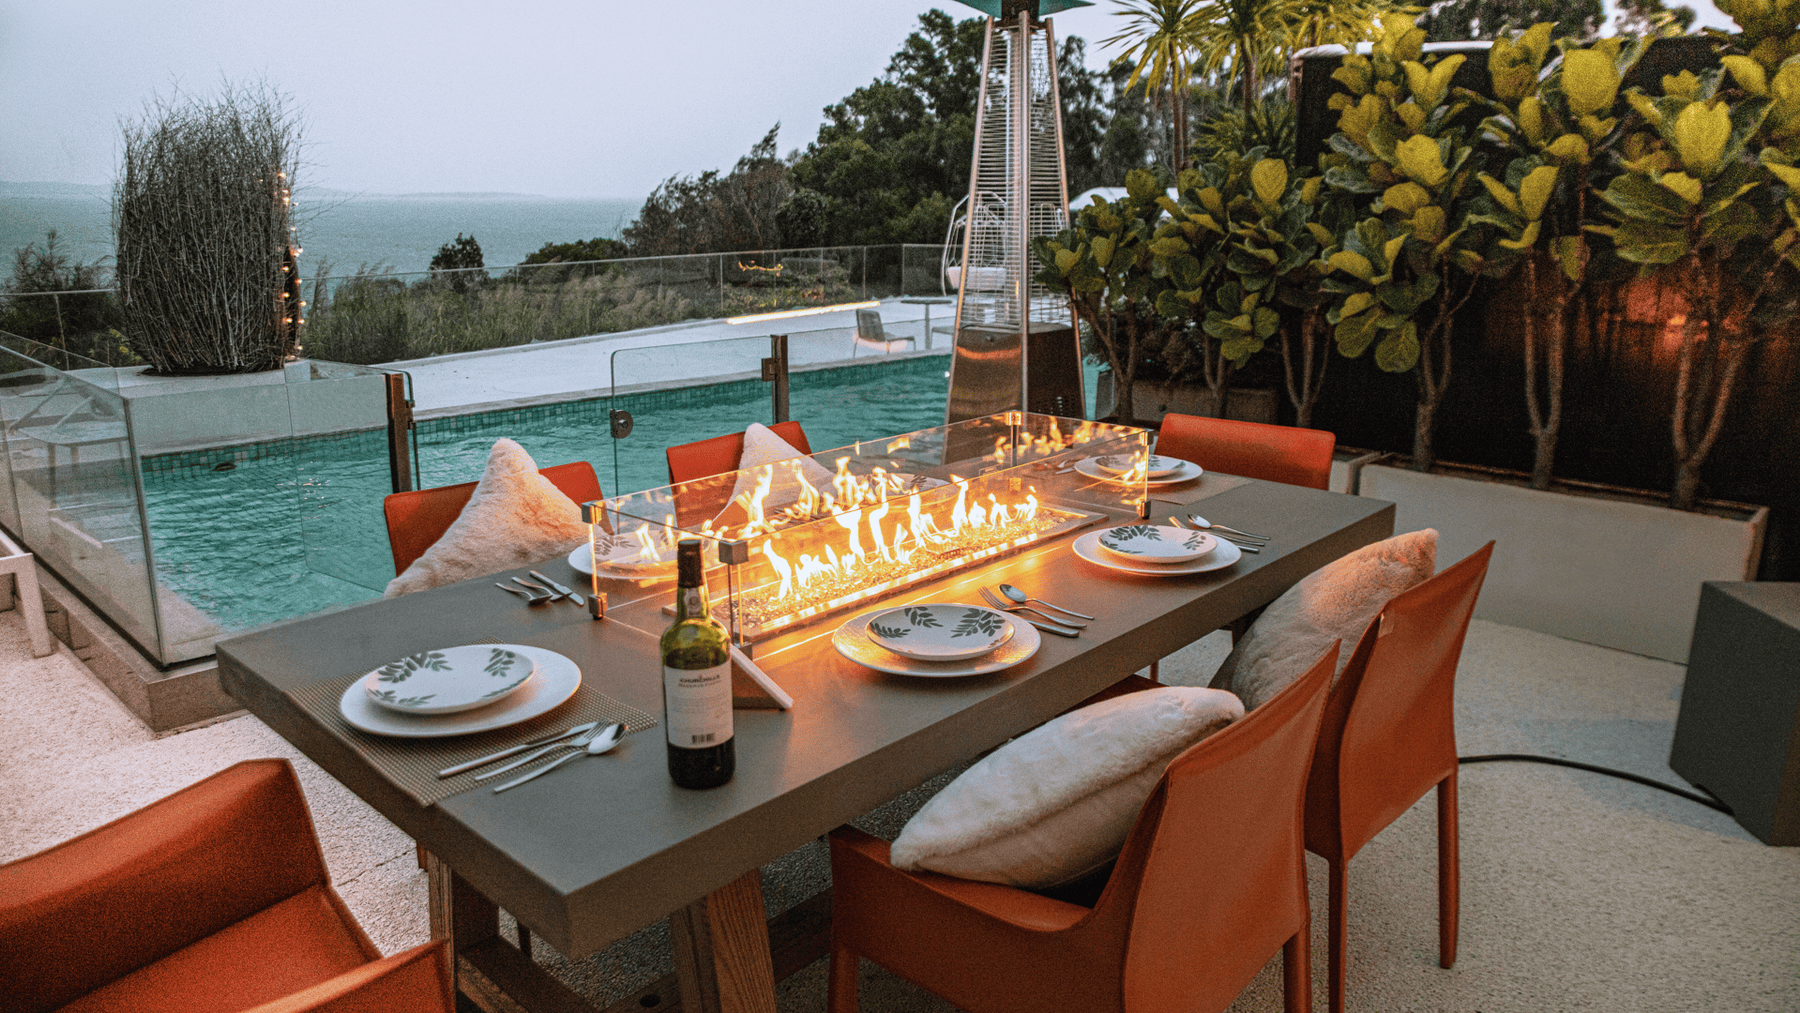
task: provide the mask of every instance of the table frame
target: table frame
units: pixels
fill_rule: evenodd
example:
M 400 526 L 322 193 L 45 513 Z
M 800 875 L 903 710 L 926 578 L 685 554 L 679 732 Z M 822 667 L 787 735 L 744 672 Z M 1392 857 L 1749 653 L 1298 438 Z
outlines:
M 882 604 L 931 599 L 977 600 L 976 587 L 1007 581 L 1044 592 L 1061 604 L 1101 616 L 1078 641 L 1049 636 L 1037 657 L 1003 674 L 932 682 L 880 675 L 840 657 L 829 645 L 830 622 L 768 643 L 757 657 L 797 700 L 794 710 L 738 712 L 739 771 L 731 786 L 689 793 L 668 783 L 659 736 L 632 737 L 610 756 L 500 795 L 476 789 L 421 808 L 291 700 L 285 691 L 429 646 L 487 635 L 569 654 L 609 694 L 654 713 L 661 709 L 650 629 L 661 627 L 660 594 L 614 608 L 608 620 L 594 622 L 567 606 L 531 609 L 495 600 L 490 577 L 294 622 L 220 643 L 220 683 L 240 702 L 431 852 L 433 935 L 451 939 L 459 956 L 507 994 L 537 1010 L 592 1009 L 498 937 L 497 903 L 564 954 L 584 956 L 666 915 L 672 919 L 682 994 L 700 1000 L 683 1008 L 773 1011 L 775 971 L 761 917 L 760 866 L 1050 717 L 1271 600 L 1310 571 L 1393 532 L 1393 504 L 1271 483 L 1249 482 L 1208 499 L 1208 516 L 1276 534 L 1271 550 L 1213 574 L 1169 580 L 1129 577 L 1076 560 L 1065 539 L 928 584 Z M 480 1004 L 510 1009 L 466 974 L 461 987 Z M 1173 510 L 1152 502 L 1152 519 Z

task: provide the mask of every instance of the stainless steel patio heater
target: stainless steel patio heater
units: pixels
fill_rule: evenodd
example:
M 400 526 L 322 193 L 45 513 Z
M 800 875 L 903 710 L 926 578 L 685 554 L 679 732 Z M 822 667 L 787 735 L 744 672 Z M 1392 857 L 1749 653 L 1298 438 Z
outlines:
M 1083 417 L 1085 405 L 1078 342 L 1067 301 L 1032 281 L 1033 261 L 1029 246 L 1032 237 L 1058 234 L 1068 223 L 1068 201 L 1054 39 L 1048 15 L 1090 3 L 1085 0 L 961 0 L 988 15 L 969 192 L 962 233 L 947 423 L 1015 409 L 1071 417 Z

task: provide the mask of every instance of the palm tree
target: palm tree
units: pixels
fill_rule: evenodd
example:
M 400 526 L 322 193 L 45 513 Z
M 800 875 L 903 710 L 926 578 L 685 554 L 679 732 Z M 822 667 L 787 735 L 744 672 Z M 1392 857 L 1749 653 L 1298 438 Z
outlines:
M 1205 75 L 1227 71 L 1241 81 L 1242 106 L 1247 111 L 1260 95 L 1264 73 L 1280 73 L 1295 48 L 1332 43 L 1351 45 L 1371 38 L 1380 15 L 1406 5 L 1388 0 L 1210 0 L 1194 11 L 1182 36 L 1193 51 L 1193 69 Z
M 1101 43 L 1105 46 L 1123 44 L 1128 48 L 1113 60 L 1114 65 L 1130 61 L 1135 65 L 1127 85 L 1127 91 L 1143 78 L 1147 92 L 1154 93 L 1167 89 L 1167 100 L 1172 119 L 1174 169 L 1178 172 L 1186 167 L 1188 151 L 1187 130 L 1187 92 L 1192 73 L 1190 33 L 1196 11 L 1202 7 L 1202 0 L 1120 0 L 1120 9 L 1112 13 L 1129 19 L 1129 27 Z

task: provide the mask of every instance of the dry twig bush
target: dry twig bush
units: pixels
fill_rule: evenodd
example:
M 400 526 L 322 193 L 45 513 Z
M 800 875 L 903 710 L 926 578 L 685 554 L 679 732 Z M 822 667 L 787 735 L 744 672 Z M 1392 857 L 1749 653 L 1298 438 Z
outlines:
M 218 99 L 152 99 L 142 121 L 123 126 L 123 166 L 114 191 L 113 220 L 117 250 L 117 276 L 127 339 L 132 349 L 162 374 L 244 373 L 280 368 L 293 349 L 301 310 L 290 194 L 300 145 L 300 127 L 282 95 L 263 86 L 238 88 L 227 83 Z

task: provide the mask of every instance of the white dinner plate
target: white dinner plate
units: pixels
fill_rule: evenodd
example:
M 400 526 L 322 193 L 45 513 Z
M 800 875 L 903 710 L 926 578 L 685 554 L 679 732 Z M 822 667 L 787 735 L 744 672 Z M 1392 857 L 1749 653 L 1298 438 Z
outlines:
M 498 646 L 531 659 L 535 675 L 518 691 L 490 706 L 448 715 L 419 715 L 399 713 L 376 705 L 368 696 L 361 679 L 353 681 L 340 699 L 340 713 L 351 726 L 373 734 L 398 737 L 442 737 L 467 734 L 505 727 L 542 715 L 568 700 L 581 685 L 581 669 L 570 659 L 554 651 L 527 645 L 503 644 Z
M 1173 485 L 1202 478 L 1204 472 L 1201 467 L 1191 462 L 1181 461 L 1181 468 L 1173 473 L 1157 478 L 1147 478 L 1147 484 L 1151 486 Z M 1075 470 L 1085 476 L 1115 483 L 1120 480 L 1117 474 L 1109 472 L 1098 463 L 1099 458 L 1086 458 L 1075 464 Z
M 637 549 L 620 549 L 615 547 L 609 560 L 602 560 L 602 576 L 626 577 L 636 579 L 651 579 L 676 575 L 677 565 L 673 557 L 663 563 L 631 562 L 629 558 L 636 555 Z M 572 568 L 584 576 L 593 576 L 589 543 L 583 542 L 568 553 L 567 561 Z M 703 540 L 703 557 L 706 569 L 710 571 L 718 566 L 716 544 L 709 540 Z M 636 541 L 632 535 L 628 534 L 623 537 Z
M 1014 625 L 1005 614 L 990 608 L 952 603 L 922 603 L 882 611 L 871 616 L 865 627 L 865 635 L 876 644 L 896 654 L 916 660 L 942 662 L 965 660 L 987 654 L 1008 642 L 1014 634 Z
M 875 670 L 893 674 L 926 677 L 959 677 L 985 674 L 1010 668 L 1027 660 L 1036 653 L 1041 643 L 1040 633 L 1028 623 L 1012 623 L 1015 632 L 1012 638 L 996 650 L 978 658 L 959 661 L 941 662 L 914 660 L 893 653 L 872 641 L 865 630 L 869 619 L 888 610 L 883 607 L 848 619 L 833 633 L 833 645 L 844 657 Z
M 1217 539 L 1203 531 L 1164 525 L 1134 524 L 1104 529 L 1098 532 L 1097 545 L 1123 562 L 1153 563 L 1163 565 L 1188 562 L 1199 558 L 1213 551 Z
M 1131 573 L 1162 576 L 1196 574 L 1224 568 L 1238 561 L 1243 554 L 1235 544 L 1221 539 L 1215 539 L 1216 545 L 1210 553 L 1190 562 L 1169 564 L 1141 563 L 1128 563 L 1102 549 L 1098 543 L 1100 532 L 1091 531 L 1075 539 L 1072 548 L 1079 557 L 1106 568 Z
M 409 655 L 370 671 L 361 682 L 373 703 L 400 713 L 434 715 L 456 713 L 490 705 L 521 689 L 533 675 L 533 662 L 524 655 L 494 645 L 465 645 Z
M 1166 456 L 1151 455 L 1148 462 L 1147 476 L 1151 479 L 1165 478 L 1175 474 L 1190 462 Z M 1115 475 L 1131 471 L 1140 459 L 1137 454 L 1113 454 L 1094 459 L 1102 470 Z

